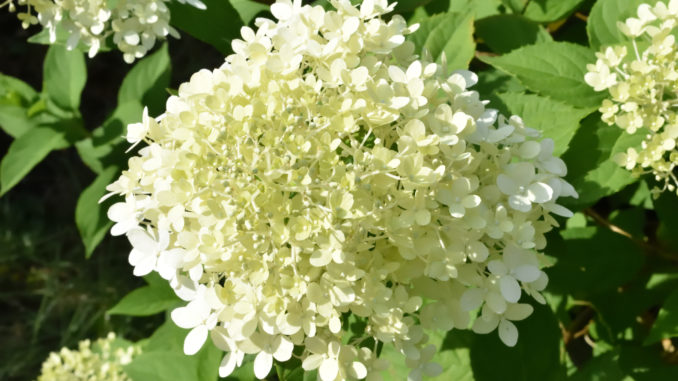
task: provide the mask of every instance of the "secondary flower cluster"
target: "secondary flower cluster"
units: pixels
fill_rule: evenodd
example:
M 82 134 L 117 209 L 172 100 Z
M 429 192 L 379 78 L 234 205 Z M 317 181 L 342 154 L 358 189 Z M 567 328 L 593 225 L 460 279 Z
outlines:
M 132 345 L 117 346 L 115 342 L 116 336 L 111 331 L 106 338 L 97 339 L 93 344 L 89 339 L 80 342 L 77 350 L 70 350 L 64 347 L 58 352 L 52 352 L 43 364 L 40 377 L 36 381 L 129 381 L 130 379 L 124 372 L 122 367 L 131 362 L 133 357 L 140 353 L 140 347 Z
M 663 188 L 656 187 L 652 192 L 656 195 L 665 190 L 674 191 L 678 182 L 674 169 L 678 163 L 676 144 L 678 137 L 678 115 L 675 110 L 678 105 L 678 50 L 673 32 L 678 25 L 678 0 L 671 0 L 668 5 L 661 1 L 652 6 L 643 3 L 637 10 L 638 18 L 630 18 L 618 24 L 620 31 L 630 39 L 630 45 L 608 46 L 598 53 L 596 64 L 588 64 L 585 81 L 597 91 L 608 90 L 611 98 L 604 100 L 600 110 L 603 120 L 610 125 L 615 124 L 630 134 L 641 133 L 646 135 L 640 148 L 631 148 L 615 157 L 616 161 L 636 175 L 652 173 Z M 634 50 L 628 55 L 628 49 Z
M 122 53 L 125 61 L 130 64 L 136 59 L 144 56 L 155 44 L 157 39 L 164 39 L 169 33 L 178 39 L 179 33 L 169 25 L 170 13 L 166 5 L 169 0 L 17 0 L 17 4 L 26 8 L 17 14 L 25 29 L 31 25 L 40 24 L 49 32 L 50 43 L 56 42 L 58 31 L 63 30 L 68 36 L 67 47 L 72 50 L 80 43 L 89 48 L 89 58 L 94 57 L 111 35 L 113 42 Z M 188 3 L 200 9 L 205 9 L 205 5 L 199 0 L 177 0 L 183 3 Z M 0 8 L 8 4 L 10 11 L 17 11 L 13 0 L 6 0 Z
M 299 357 L 305 370 L 318 369 L 320 380 L 376 379 L 389 363 L 376 357 L 377 341 L 392 345 L 404 355 L 412 380 L 441 372 L 440 366 L 430 363 L 436 348 L 428 344 L 426 330 L 468 329 L 472 314 L 479 314 L 472 325 L 473 331 L 486 334 L 498 328 L 500 339 L 512 347 L 519 337 L 514 321 L 526 318 L 534 310 L 525 301 L 525 293 L 543 304 L 541 292 L 548 282 L 539 253 L 546 245 L 544 234 L 557 224 L 551 214 L 572 215 L 556 202 L 560 196 L 577 196 L 565 180 L 566 165 L 553 155 L 553 142 L 523 124 L 519 116 L 501 117 L 468 88 L 476 83 L 478 76 L 465 70 L 447 73 L 446 66 L 419 59 L 403 36 L 416 30 L 397 14 L 387 22 L 380 17 L 394 8 L 384 0 L 366 0 L 357 8 L 347 0 L 331 0 L 336 11 L 280 0 L 270 8 L 277 21 L 257 19 L 257 31 L 245 27 L 225 63 L 219 69 L 198 71 L 168 99 L 166 112 L 156 120 L 145 113 L 142 122 L 128 126 L 127 141 L 148 144 L 129 160 L 129 169 L 107 189 L 126 198 L 109 209 L 113 235 L 127 235 L 133 247 L 128 259 L 139 277 L 156 270 L 188 304 L 171 312 L 174 323 L 189 330 L 184 346 L 186 354 L 195 354 L 208 338 L 226 352 L 219 375 L 226 376 L 242 363 L 244 354 L 255 354 L 254 373 L 260 380 L 268 374 L 274 362 Z M 362 322 L 365 330 L 348 333 Z

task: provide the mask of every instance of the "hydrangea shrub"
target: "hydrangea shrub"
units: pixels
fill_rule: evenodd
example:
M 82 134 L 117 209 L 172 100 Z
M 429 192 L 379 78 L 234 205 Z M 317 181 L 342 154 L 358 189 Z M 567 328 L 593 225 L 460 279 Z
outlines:
M 540 252 L 546 245 L 544 234 L 556 225 L 551 213 L 571 217 L 571 212 L 557 203 L 559 198 L 578 195 L 562 177 L 568 172 L 562 160 L 553 156 L 553 140 L 542 139 L 517 116 L 502 117 L 470 89 L 479 78 L 470 71 L 447 72 L 445 67 L 413 53 L 413 44 L 403 38 L 414 30 L 398 15 L 386 22 L 380 17 L 394 8 L 383 1 L 365 1 L 358 8 L 347 1 L 333 1 L 334 10 L 280 0 L 270 8 L 277 21 L 257 19 L 257 31 L 244 27 L 224 65 L 212 71 L 201 70 L 168 99 L 166 112 L 156 119 L 144 114 L 143 122 L 128 126 L 127 141 L 147 144 L 108 190 L 126 198 L 109 209 L 113 235 L 126 234 L 133 247 L 129 259 L 138 277 L 156 270 L 187 304 L 172 311 L 172 320 L 189 331 L 183 349 L 188 354 L 196 353 L 207 339 L 226 352 L 219 375 L 228 376 L 247 354 L 255 354 L 254 373 L 262 380 L 270 371 L 273 359 L 286 362 L 300 345 L 304 370 L 318 369 L 321 380 L 363 379 L 385 367 L 374 352 L 376 342 L 393 344 L 404 356 L 412 377 L 441 371 L 431 364 L 425 330 L 467 329 L 474 311 L 482 310 L 471 326 L 477 334 L 497 330 L 504 344 L 514 346 L 519 336 L 513 321 L 528 318 L 533 306 L 519 301 L 523 292 L 544 304 L 541 292 L 548 282 Z M 345 344 L 347 313 L 366 322 L 365 335 Z
M 139 340 L 134 345 L 111 337 L 49 355 L 39 380 L 94 379 L 145 381 L 284 380 L 547 380 L 613 378 L 634 380 L 675 378 L 678 317 L 676 216 L 675 28 L 678 0 L 514 0 L 310 1 L 196 0 L 174 3 L 164 0 L 0 0 L 5 19 L 30 42 L 49 44 L 41 78 L 22 80 L 0 73 L 0 127 L 12 140 L 0 163 L 0 195 L 7 198 L 0 215 L 34 183 L 20 181 L 43 159 L 61 155 L 68 175 L 57 180 L 94 178 L 78 198 L 74 217 L 91 267 L 114 274 L 109 262 L 132 267 L 112 277 L 144 283 L 111 307 L 83 292 L 61 346 L 110 331 Z M 42 334 L 43 309 L 12 327 L 12 333 L 35 322 L 31 345 L 48 346 L 54 337 Z M 0 379 L 26 364 L 40 349 L 20 361 L 0 361 Z M 0 38 L 0 70 L 6 70 L 24 48 L 4 50 Z M 53 291 L 36 281 L 42 305 L 48 305 Z M 34 267 L 16 274 L 57 274 Z M 122 77 L 116 97 L 103 94 Z M 188 37 L 155 43 L 180 32 Z M 0 242 L 13 234 L 13 228 L 0 234 Z

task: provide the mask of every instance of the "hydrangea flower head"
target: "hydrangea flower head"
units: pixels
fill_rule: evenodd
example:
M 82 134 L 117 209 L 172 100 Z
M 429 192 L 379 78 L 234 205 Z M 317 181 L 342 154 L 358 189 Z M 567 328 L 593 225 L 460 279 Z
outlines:
M 547 245 L 543 234 L 557 224 L 551 214 L 572 215 L 556 201 L 563 196 L 577 196 L 573 188 L 561 178 L 567 172 L 563 161 L 552 156 L 554 142 L 542 139 L 517 116 L 506 118 L 489 108 L 471 88 L 478 80 L 470 71 L 447 72 L 446 67 L 417 57 L 404 36 L 414 31 L 402 17 L 381 18 L 394 8 L 384 0 L 365 0 L 358 8 L 346 0 L 332 0 L 333 10 L 281 0 L 270 8 L 277 20 L 257 19 L 257 30 L 242 28 L 242 40 L 233 41 L 233 53 L 219 69 L 198 71 L 168 99 L 166 112 L 159 118 L 146 117 L 129 128 L 129 143 L 146 142 L 119 179 L 106 189 L 126 198 L 109 209 L 114 235 L 126 234 L 133 246 L 129 259 L 137 276 L 157 271 L 188 304 L 172 311 L 173 322 L 188 330 L 184 351 L 193 354 L 208 340 L 226 352 L 219 375 L 226 376 L 242 363 L 245 354 L 255 355 L 254 374 L 262 380 L 270 371 L 273 361 L 286 361 L 294 354 L 301 358 L 304 370 L 317 370 L 321 381 L 375 379 L 388 363 L 376 356 L 376 342 L 392 344 L 404 357 L 412 379 L 438 374 L 441 367 L 430 363 L 436 348 L 428 343 L 427 330 L 471 329 L 482 334 L 498 329 L 505 344 L 514 345 L 519 336 L 513 321 L 524 319 L 532 312 L 526 294 L 544 303 L 541 293 L 547 282 L 539 252 Z M 365 323 L 365 332 L 350 338 L 347 321 L 349 314 Z M 471 328 L 471 314 L 479 314 Z
M 125 61 L 130 64 L 136 59 L 143 57 L 155 44 L 158 39 L 163 39 L 170 34 L 178 39 L 179 33 L 169 25 L 170 13 L 165 3 L 171 0 L 121 0 L 114 2 L 103 0 L 17 0 L 17 5 L 27 7 L 17 15 L 25 29 L 38 23 L 49 32 L 50 43 L 55 43 L 57 36 L 57 28 L 61 28 L 68 33 L 67 47 L 72 50 L 81 42 L 89 48 L 89 58 L 94 57 L 110 35 L 113 41 L 122 54 Z M 198 0 L 179 1 L 186 2 L 200 9 L 205 9 L 205 5 Z M 8 5 L 11 12 L 17 10 L 13 0 L 6 0 L 0 7 Z
M 41 374 L 36 381 L 128 381 L 132 380 L 123 372 L 123 366 L 131 362 L 134 356 L 140 354 L 140 347 L 133 345 L 121 347 L 115 345 L 116 335 L 110 332 L 107 337 L 99 339 L 92 343 L 89 339 L 80 342 L 77 350 L 70 350 L 64 347 L 58 352 L 52 352 L 42 365 Z
M 623 22 L 618 22 L 619 30 L 630 39 L 631 45 L 608 46 L 598 53 L 596 64 L 588 64 L 585 81 L 597 91 L 609 91 L 610 99 L 604 100 L 600 108 L 603 121 L 610 125 L 615 124 L 630 134 L 641 133 L 645 135 L 640 147 L 632 147 L 614 157 L 618 164 L 631 171 L 637 176 L 650 172 L 661 185 L 652 191 L 655 196 L 666 190 L 675 191 L 678 184 L 675 171 L 678 160 L 676 145 L 678 137 L 678 115 L 675 110 L 678 105 L 678 51 L 674 34 L 678 21 L 678 0 L 672 0 L 667 4 L 659 1 L 653 6 L 644 3 L 637 8 L 637 18 L 630 18 Z

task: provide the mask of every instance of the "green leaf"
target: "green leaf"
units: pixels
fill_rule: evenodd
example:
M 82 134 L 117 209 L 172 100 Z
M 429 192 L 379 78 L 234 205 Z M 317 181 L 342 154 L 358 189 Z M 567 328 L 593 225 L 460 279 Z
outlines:
M 635 337 L 644 339 L 647 335 L 647 327 L 639 322 L 638 318 L 646 313 L 650 309 L 663 303 L 671 292 L 678 288 L 678 274 L 657 273 L 650 275 L 640 271 L 632 281 L 625 282 L 622 287 L 610 290 L 594 295 L 590 299 L 598 314 L 598 318 L 604 325 L 613 339 L 622 339 L 631 334 Z
M 585 83 L 584 78 L 586 72 L 586 65 L 595 61 L 595 53 L 586 47 L 566 42 L 546 42 L 520 48 L 502 56 L 494 57 L 481 56 L 481 60 L 497 68 L 514 76 L 530 90 L 545 96 L 568 103 L 576 107 L 587 109 L 599 107 L 606 95 L 602 93 L 597 93 Z
M 550 279 L 549 286 L 550 291 L 566 294 L 570 294 L 578 298 L 584 298 L 610 291 L 614 291 L 621 285 L 633 279 L 638 273 L 645 262 L 645 258 L 641 250 L 629 239 L 606 228 L 594 226 L 561 230 L 559 234 L 552 234 L 549 238 L 549 243 L 545 252 L 557 259 L 557 263 L 547 271 Z
M 517 15 L 503 14 L 489 17 L 479 20 L 475 23 L 476 32 L 476 36 L 482 39 L 490 48 L 493 52 L 501 54 L 506 53 L 523 46 L 543 42 L 548 42 L 552 41 L 551 35 L 542 27 L 538 24 L 524 17 Z M 512 33 L 506 33 L 508 29 Z
M 570 381 L 633 381 L 633 379 L 625 375 L 619 366 L 619 354 L 612 351 L 610 351 L 594 357 L 583 365 L 584 366 L 567 379 Z
M 646 0 L 599 0 L 593 6 L 589 15 L 587 26 L 587 31 L 589 38 L 590 46 L 594 49 L 598 50 L 601 46 L 615 44 L 628 41 L 627 37 L 621 33 L 617 27 L 618 20 L 622 22 L 629 17 L 636 17 L 637 7 L 641 4 L 649 2 Z
M 7 153 L 3 158 L 0 164 L 0 197 L 14 186 L 34 167 L 62 142 L 63 138 L 63 134 L 49 127 L 37 127 L 28 131 L 20 137 L 12 142 Z
M 57 45 L 53 45 L 49 48 L 44 64 L 44 75 L 43 90 L 55 104 L 64 109 L 69 110 L 79 110 L 80 96 L 85 84 L 87 75 L 84 57 L 82 53 L 76 50 L 68 51 L 65 47 Z
M 125 373 L 134 381 L 213 381 L 217 380 L 218 367 L 224 353 L 211 343 L 209 339 L 198 353 L 192 356 L 183 355 L 183 342 L 188 331 L 178 328 L 172 321 L 168 321 L 159 328 L 154 333 L 143 348 L 142 354 L 134 358 L 132 362 L 124 367 Z
M 110 166 L 115 166 L 124 167 L 128 157 L 125 153 L 130 144 L 123 138 L 128 124 L 141 121 L 143 109 L 140 103 L 134 101 L 122 104 L 118 106 L 110 117 L 99 127 L 93 130 L 90 137 L 79 141 L 75 145 L 81 158 L 86 165 L 96 173 L 100 173 L 106 168 Z
M 0 127 L 9 135 L 15 139 L 24 134 L 29 130 L 35 127 L 35 123 L 31 121 L 28 117 L 26 109 L 22 107 L 13 105 L 0 104 Z
M 217 375 L 220 358 L 219 350 L 210 343 L 204 346 L 202 350 L 193 356 L 196 358 L 187 356 L 181 352 L 167 351 L 145 352 L 134 358 L 132 362 L 124 367 L 125 373 L 134 381 L 174 381 L 178 380 L 213 381 L 217 379 Z M 211 377 L 204 373 L 209 372 L 215 374 Z
M 660 340 L 674 337 L 678 337 L 678 289 L 670 294 L 662 306 L 660 310 L 657 318 L 653 325 L 648 337 L 645 341 L 645 344 L 651 344 Z
M 270 7 L 265 4 L 261 3 L 251 0 L 229 0 L 232 7 L 236 10 L 240 17 L 244 25 L 248 25 L 259 13 L 268 11 Z
M 565 18 L 574 12 L 585 0 L 531 0 L 525 9 L 523 15 L 532 20 L 537 22 L 544 23 L 551 22 Z
M 660 225 L 657 234 L 661 243 L 678 251 L 678 237 L 676 233 L 678 230 L 678 215 L 675 210 L 678 210 L 678 198 L 674 192 L 663 192 L 654 202 L 655 206 L 655 210 L 659 217 Z
M 579 193 L 579 200 L 564 200 L 568 205 L 583 206 L 592 204 L 599 199 L 617 192 L 638 179 L 632 176 L 630 172 L 616 163 L 613 158 L 617 153 L 626 151 L 628 147 L 638 147 L 644 136 L 643 132 L 639 131 L 633 135 L 629 135 L 619 128 L 614 126 L 609 126 L 601 121 L 599 113 L 595 113 L 584 119 L 580 128 L 571 143 L 572 149 L 568 150 L 562 157 L 568 166 L 568 174 L 567 179 Z
M 434 340 L 439 349 L 434 357 L 434 361 L 440 364 L 443 368 L 443 372 L 431 380 L 442 381 L 452 380 L 459 381 L 474 381 L 473 372 L 471 367 L 470 350 L 472 343 L 475 338 L 476 334 L 471 331 L 465 330 L 453 330 L 448 332 L 440 345 L 438 345 L 439 335 L 433 335 Z
M 421 6 L 423 6 L 435 0 L 401 0 L 398 1 L 394 10 L 395 14 L 400 14 L 412 11 Z
M 103 203 L 98 202 L 106 193 L 106 186 L 112 182 L 120 172 L 119 167 L 112 166 L 101 172 L 96 178 L 80 195 L 78 199 L 75 211 L 75 218 L 78 229 L 85 248 L 86 257 L 90 257 L 93 251 L 105 236 L 112 223 L 106 216 L 106 212 L 112 203 L 111 199 L 107 200 Z
M 202 0 L 208 9 L 200 10 L 188 4 L 183 4 L 177 1 L 172 1 L 166 4 L 172 14 L 171 25 L 198 39 L 211 45 L 225 55 L 231 51 L 230 43 L 232 39 L 240 36 L 240 29 L 243 24 L 237 12 L 229 1 L 222 0 Z
M 464 13 L 469 11 L 473 13 L 475 18 L 479 19 L 497 14 L 500 12 L 501 0 L 449 0 L 449 5 L 448 12 L 459 12 Z M 427 9 L 434 4 L 440 3 L 443 4 L 447 1 L 442 1 L 435 1 L 431 2 Z
M 19 105 L 27 106 L 35 101 L 38 95 L 38 93 L 29 85 L 19 79 L 10 76 L 4 75 L 0 73 L 0 99 L 7 97 L 11 94 L 16 94 L 26 103 L 18 104 Z
M 561 333 L 556 318 L 547 306 L 536 305 L 533 314 L 523 321 L 515 322 L 519 332 L 518 342 L 515 347 L 509 348 L 501 342 L 496 331 L 486 335 L 478 335 L 473 341 L 470 352 L 471 365 L 473 370 L 474 376 L 477 381 L 492 381 L 509 379 L 514 380 L 553 380 L 564 371 L 560 364 L 560 345 Z
M 521 13 L 525 7 L 526 3 L 531 0 L 500 0 L 503 5 L 514 13 Z
M 136 289 L 128 294 L 113 307 L 107 311 L 108 314 L 115 315 L 113 314 L 136 316 L 147 316 L 159 313 L 177 305 L 180 300 L 166 282 L 163 284 L 153 284 Z
M 516 78 L 496 69 L 489 67 L 488 69 L 478 72 L 479 79 L 477 84 L 471 89 L 479 92 L 481 99 L 485 99 L 490 101 L 488 107 L 498 109 L 502 112 L 509 113 L 502 101 L 496 96 L 500 93 L 519 93 L 527 90 Z
M 164 108 L 167 95 L 165 88 L 169 87 L 169 83 L 171 72 L 171 64 L 166 42 L 155 52 L 136 63 L 124 78 L 118 93 L 118 105 L 122 105 L 129 102 L 137 102 L 148 107 L 151 114 L 157 114 L 162 112 Z
M 418 30 L 407 38 L 415 44 L 415 51 L 421 52 L 423 48 L 428 51 L 435 62 L 441 63 L 443 54 L 444 54 L 447 60 L 447 67 L 450 71 L 458 69 L 466 69 L 475 53 L 475 43 L 473 39 L 473 14 L 449 13 L 444 14 L 435 15 L 421 22 Z
M 566 151 L 579 126 L 580 121 L 591 112 L 589 111 L 575 108 L 567 104 L 537 95 L 533 94 L 515 93 L 506 93 L 502 94 L 498 94 L 498 98 L 504 103 L 512 114 L 521 116 L 525 122 L 527 126 L 537 129 L 543 133 L 543 137 L 553 139 L 555 144 L 554 155 L 559 156 Z
M 472 381 L 473 379 L 470 363 L 470 353 L 469 348 L 474 339 L 475 335 L 473 332 L 462 330 L 453 330 L 446 333 L 435 331 L 425 331 L 429 338 L 429 343 L 435 345 L 438 349 L 432 361 L 439 364 L 443 367 L 443 373 L 430 380 L 443 381 L 449 380 L 462 381 Z M 379 357 L 391 361 L 391 366 L 380 373 L 384 380 L 399 381 L 405 379 L 411 370 L 406 366 L 404 356 L 397 351 L 391 344 L 384 344 L 384 345 Z

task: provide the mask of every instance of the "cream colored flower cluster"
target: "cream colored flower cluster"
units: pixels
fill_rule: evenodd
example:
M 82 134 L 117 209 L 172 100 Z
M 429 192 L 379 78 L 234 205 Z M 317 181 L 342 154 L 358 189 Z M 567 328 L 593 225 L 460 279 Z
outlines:
M 653 6 L 641 4 L 637 11 L 638 17 L 617 23 L 620 31 L 630 39 L 630 45 L 608 46 L 597 54 L 597 63 L 588 65 L 585 81 L 597 91 L 608 90 L 611 98 L 604 100 L 600 110 L 603 120 L 610 125 L 615 124 L 630 134 L 641 133 L 645 136 L 640 148 L 631 148 L 615 157 L 616 161 L 635 175 L 652 173 L 661 186 L 653 189 L 655 196 L 664 190 L 675 191 L 678 184 L 675 169 L 678 164 L 678 152 L 676 148 L 678 133 L 678 51 L 674 33 L 678 24 L 678 0 L 671 0 L 667 5 L 660 1 Z
M 169 0 L 119 0 L 111 2 L 110 0 L 17 0 L 18 6 L 25 6 L 25 10 L 18 12 L 18 17 L 22 22 L 23 27 L 27 28 L 31 25 L 39 24 L 48 30 L 51 44 L 56 41 L 58 27 L 68 32 L 67 47 L 72 50 L 81 43 L 89 48 L 89 58 L 94 57 L 110 35 L 117 47 L 123 54 L 124 61 L 131 64 L 135 59 L 143 57 L 155 44 L 157 40 L 163 39 L 170 34 L 178 39 L 179 33 L 169 25 L 170 13 L 166 5 Z M 186 2 L 200 9 L 205 9 L 204 4 L 198 0 L 178 0 L 182 3 Z M 9 5 L 10 11 L 15 11 L 16 7 L 12 0 L 8 0 L 0 6 Z
M 440 366 L 430 362 L 436 349 L 428 341 L 426 331 L 470 328 L 481 334 L 497 330 L 505 344 L 514 346 L 519 335 L 513 321 L 524 319 L 533 311 L 524 294 L 544 303 L 541 293 L 547 283 L 540 252 L 546 245 L 544 234 L 557 224 L 551 214 L 572 215 L 556 202 L 560 196 L 577 196 L 572 186 L 563 180 L 567 167 L 553 155 L 553 142 L 523 124 L 519 116 L 501 117 L 469 89 L 478 79 L 471 71 L 446 72 L 445 66 L 417 58 L 404 36 L 416 30 L 397 14 L 387 22 L 380 17 L 394 8 L 384 0 L 366 0 L 357 8 L 347 0 L 332 0 L 335 11 L 283 0 L 270 7 L 277 20 L 257 19 L 257 31 L 246 27 L 232 45 L 234 52 L 219 69 L 198 71 L 168 99 L 166 112 L 156 120 L 144 113 L 142 122 L 128 126 L 128 142 L 147 144 L 129 162 L 129 169 L 107 189 L 126 198 L 109 209 L 113 235 L 127 235 L 133 247 L 128 259 L 138 277 L 156 270 L 187 304 L 172 311 L 172 320 L 189 331 L 183 348 L 187 354 L 195 354 L 208 338 L 226 352 L 219 375 L 226 376 L 242 363 L 245 354 L 253 354 L 255 375 L 262 380 L 269 373 L 274 359 L 283 362 L 298 356 L 305 370 L 318 369 L 320 380 L 377 379 L 389 363 L 377 357 L 377 342 L 393 345 L 404 357 L 412 380 L 441 372 Z M 350 335 L 349 321 L 364 322 L 365 330 Z
M 112 332 L 105 338 L 98 339 L 93 343 L 89 340 L 80 341 L 78 350 L 70 350 L 64 347 L 58 352 L 52 352 L 43 364 L 40 377 L 36 381 L 129 381 L 130 379 L 124 372 L 122 367 L 132 361 L 133 357 L 140 353 L 140 348 L 134 345 L 116 348 L 114 341 L 116 337 Z

